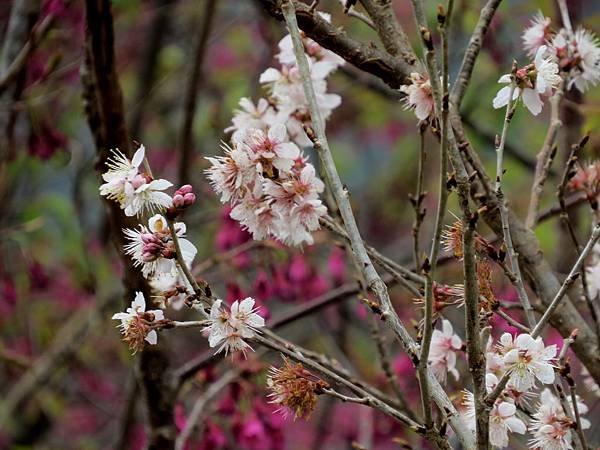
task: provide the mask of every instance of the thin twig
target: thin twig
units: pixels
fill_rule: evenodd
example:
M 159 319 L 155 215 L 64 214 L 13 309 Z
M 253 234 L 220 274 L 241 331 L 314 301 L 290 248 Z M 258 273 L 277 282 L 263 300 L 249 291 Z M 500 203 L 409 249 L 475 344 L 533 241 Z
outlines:
M 578 160 L 578 155 L 580 151 L 589 139 L 589 135 L 585 135 L 578 144 L 573 145 L 563 173 L 562 179 L 557 191 L 557 195 L 561 211 L 560 216 L 561 220 L 567 229 L 571 239 L 578 254 L 581 252 L 582 248 L 569 215 L 567 202 L 565 198 L 565 194 L 569 180 L 576 174 L 575 166 Z M 596 307 L 589 294 L 586 270 L 581 270 L 581 279 L 583 292 L 582 295 L 595 325 L 597 338 L 600 339 L 600 319 L 597 312 Z
M 544 184 L 548 175 L 549 171 L 556 149 L 554 145 L 559 129 L 562 125 L 559 114 L 561 102 L 563 95 L 563 90 L 564 80 L 559 88 L 551 99 L 551 114 L 550 125 L 548 130 L 542 147 L 537 156 L 536 166 L 530 200 L 525 225 L 532 230 L 537 221 L 538 210 Z
M 478 56 L 484 40 L 485 35 L 498 7 L 502 0 L 489 0 L 481 11 L 479 19 L 473 32 L 463 58 L 460 70 L 452 89 L 450 99 L 451 102 L 457 110 L 459 109 L 466 90 L 470 82 L 475 62 Z
M 178 237 L 176 232 L 174 220 L 167 218 L 167 222 L 175 248 L 176 256 L 176 260 L 179 268 L 189 282 L 197 296 L 209 306 L 211 306 L 213 302 L 212 295 L 208 286 L 204 281 L 202 287 L 200 286 L 188 267 L 183 257 Z
M 426 427 L 432 427 L 431 402 L 426 374 L 433 331 L 433 315 L 434 295 L 433 290 L 435 275 L 442 237 L 448 195 L 447 178 L 449 131 L 448 115 L 449 111 L 448 100 L 448 52 L 447 25 L 450 19 L 453 0 L 449 0 L 447 13 L 438 13 L 439 27 L 442 44 L 442 63 L 441 112 L 438 104 L 438 112 L 440 119 L 440 157 L 438 200 L 435 228 L 429 256 L 429 263 L 425 264 L 424 271 L 426 277 L 425 290 L 425 298 L 422 339 L 418 370 L 421 387 L 421 397 Z M 423 35 L 427 50 L 428 60 L 433 54 L 433 46 Z
M 417 274 L 402 266 L 379 252 L 369 245 L 365 244 L 368 254 L 374 261 L 391 275 L 404 287 L 414 295 L 418 297 L 422 294 L 419 291 L 409 280 L 422 285 L 425 281 L 424 277 Z M 319 222 L 326 228 L 349 241 L 348 233 L 330 217 L 322 217 Z
M 380 316 L 394 332 L 396 336 L 414 361 L 418 352 L 418 347 L 394 310 L 385 284 L 375 269 L 369 257 L 356 223 L 348 197 L 348 191 L 344 187 L 341 181 L 331 154 L 324 130 L 324 125 L 317 103 L 304 50 L 300 36 L 293 2 L 287 1 L 282 5 L 283 14 L 292 38 L 297 63 L 302 80 L 305 95 L 307 99 L 314 129 L 316 133 L 315 148 L 321 159 L 322 165 L 327 175 L 326 180 L 329 184 L 336 201 L 350 240 L 354 255 L 370 290 L 373 291 L 380 303 L 381 312 Z M 444 391 L 431 372 L 427 369 L 427 375 L 432 387 L 432 396 L 442 411 L 446 412 L 449 422 L 465 447 L 471 447 L 473 440 L 473 435 L 468 430 Z
M 498 309 L 493 312 L 498 315 L 512 326 L 518 329 L 522 332 L 526 333 L 530 333 L 531 329 L 524 325 L 519 322 L 506 313 L 500 309 Z
M 502 224 L 502 229 L 508 257 L 511 265 L 511 269 L 516 278 L 516 286 L 519 299 L 523 307 L 529 326 L 532 327 L 535 325 L 535 317 L 527 294 L 525 288 L 519 265 L 518 256 L 514 250 L 509 223 L 507 203 L 502 190 L 503 164 L 503 155 L 506 139 L 508 127 L 512 119 L 515 110 L 513 99 L 513 95 L 515 88 L 514 79 L 512 80 L 510 89 L 509 98 L 506 110 L 501 136 L 496 149 L 497 154 L 496 181 L 495 189 L 500 209 L 500 213 Z M 513 63 L 512 78 L 516 70 L 516 63 Z
M 426 211 L 422 206 L 422 203 L 427 193 L 423 191 L 423 178 L 424 168 L 427 156 L 425 145 L 425 133 L 427 127 L 425 123 L 419 123 L 419 130 L 420 146 L 416 189 L 414 196 L 409 193 L 409 198 L 414 208 L 415 216 L 412 227 L 413 245 L 413 251 L 414 267 L 418 270 L 421 266 L 420 246 L 419 242 L 421 225 L 425 217 Z
M 40 21 L 33 29 L 28 40 L 11 63 L 1 75 L 0 82 L 0 94 L 2 94 L 10 84 L 22 71 L 33 52 L 54 24 L 55 19 L 54 15 L 49 14 Z
M 593 228 L 591 236 L 565 280 L 554 298 L 534 328 L 531 334 L 533 338 L 535 338 L 540 335 L 544 327 L 560 303 L 569 288 L 579 275 L 579 271 L 588 255 L 589 254 L 600 237 L 600 223 Z
M 376 344 L 379 356 L 381 367 L 387 379 L 388 384 L 394 393 L 403 410 L 406 412 L 409 417 L 416 421 L 417 418 L 412 410 L 409 406 L 406 400 L 399 384 L 398 379 L 391 366 L 388 353 L 385 347 L 385 340 L 378 323 L 374 318 L 370 322 L 372 335 Z
M 573 33 L 573 29 L 569 14 L 567 5 L 565 0 L 557 0 L 558 5 L 560 10 L 562 22 L 563 22 L 563 25 L 572 36 Z

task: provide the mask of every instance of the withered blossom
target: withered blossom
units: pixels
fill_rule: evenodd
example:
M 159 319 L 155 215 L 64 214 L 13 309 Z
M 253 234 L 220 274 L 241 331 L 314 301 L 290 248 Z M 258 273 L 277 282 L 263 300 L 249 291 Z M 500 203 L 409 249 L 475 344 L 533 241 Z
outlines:
M 267 380 L 267 387 L 272 391 L 269 395 L 271 402 L 281 406 L 278 410 L 286 417 L 293 414 L 295 418 L 308 418 L 315 408 L 317 401 L 317 396 L 325 389 L 329 387 L 328 383 L 318 377 L 309 371 L 305 369 L 301 363 L 294 364 L 287 358 L 283 357 L 283 366 L 279 368 L 273 367 L 270 368 Z

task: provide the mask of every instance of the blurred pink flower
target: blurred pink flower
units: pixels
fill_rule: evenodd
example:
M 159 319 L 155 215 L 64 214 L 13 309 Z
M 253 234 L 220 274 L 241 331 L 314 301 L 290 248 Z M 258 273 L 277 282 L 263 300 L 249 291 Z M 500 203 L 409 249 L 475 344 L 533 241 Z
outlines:
M 328 261 L 328 268 L 331 276 L 333 280 L 335 286 L 341 285 L 345 282 L 346 278 L 346 266 L 345 253 L 344 249 L 338 247 L 334 247 L 331 252 Z

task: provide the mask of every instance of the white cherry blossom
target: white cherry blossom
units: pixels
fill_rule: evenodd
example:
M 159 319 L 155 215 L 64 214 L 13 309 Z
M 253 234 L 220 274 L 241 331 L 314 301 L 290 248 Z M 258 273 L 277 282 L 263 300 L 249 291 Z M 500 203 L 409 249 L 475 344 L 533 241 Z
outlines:
M 542 96 L 547 97 L 551 95 L 554 88 L 558 87 L 562 80 L 559 74 L 559 68 L 554 56 L 548 53 L 548 47 L 544 45 L 537 50 L 533 66 L 527 66 L 518 70 L 516 76 L 516 85 L 513 92 L 513 100 L 521 98 L 524 104 L 533 115 L 537 115 L 541 112 L 543 105 Z M 499 90 L 493 101 L 493 107 L 497 109 L 508 105 L 511 88 L 510 86 L 505 86 Z M 502 84 L 511 84 L 511 74 L 505 74 L 497 81 Z
M 521 334 L 513 340 L 509 333 L 504 333 L 501 340 L 502 351 L 504 364 L 506 369 L 511 371 L 510 381 L 517 390 L 522 392 L 527 391 L 535 386 L 537 380 L 544 384 L 549 384 L 553 382 L 555 378 L 554 369 L 552 362 L 556 355 L 557 351 L 556 345 L 545 346 L 541 337 L 534 339 L 528 334 Z
M 235 110 L 231 126 L 225 129 L 225 132 L 235 132 L 231 139 L 237 142 L 239 136 L 247 129 L 260 129 L 265 131 L 277 121 L 277 113 L 268 100 L 261 98 L 254 104 L 251 99 L 245 97 L 239 100 L 240 109 Z
M 220 197 L 221 202 L 235 201 L 244 195 L 246 190 L 245 185 L 253 182 L 256 177 L 256 170 L 247 152 L 237 147 L 231 148 L 226 143 L 221 146 L 225 151 L 225 156 L 209 157 L 205 158 L 211 163 L 211 168 L 204 170 L 213 189 Z M 246 129 L 242 130 L 245 134 Z
M 131 161 L 121 152 L 118 149 L 112 150 L 112 156 L 108 159 L 107 164 L 108 170 L 101 175 L 105 183 L 100 186 L 100 195 L 117 202 L 123 207 L 126 199 L 126 185 L 130 184 L 139 173 L 139 167 L 143 161 L 145 156 L 145 149 L 142 144 L 134 154 Z
M 157 179 L 142 184 L 136 187 L 134 184 L 126 184 L 126 199 L 124 205 L 124 211 L 127 216 L 143 215 L 149 213 L 153 213 L 167 209 L 172 204 L 172 200 L 170 196 L 162 191 L 172 186 L 172 183 L 163 179 Z
M 525 49 L 530 56 L 534 56 L 542 45 L 546 44 L 551 34 L 550 26 L 551 22 L 550 18 L 544 16 L 541 11 L 538 11 L 530 22 L 530 26 L 526 28 L 522 36 L 523 44 Z
M 500 448 L 504 448 L 508 446 L 509 442 L 509 433 L 525 434 L 526 430 L 526 426 L 525 422 L 517 417 L 516 412 L 516 407 L 512 402 L 500 400 L 497 400 L 491 409 L 489 415 L 489 440 L 493 447 Z M 462 403 L 466 408 L 464 415 L 467 420 L 467 424 L 471 429 L 475 430 L 476 426 L 476 416 L 473 393 L 464 390 Z
M 216 300 L 212 305 L 209 318 L 209 324 L 204 329 L 208 334 L 209 346 L 212 348 L 220 346 L 215 353 L 225 351 L 225 354 L 241 351 L 245 353 L 246 349 L 251 349 L 251 346 L 243 339 L 251 339 L 265 324 L 264 318 L 256 313 L 255 300 L 249 297 L 242 300 L 233 302 L 228 312 L 224 306 L 222 300 Z
M 530 448 L 542 450 L 569 450 L 573 448 L 573 434 L 572 430 L 573 420 L 566 415 L 559 399 L 548 389 L 544 389 L 541 394 L 539 403 L 533 415 L 533 419 L 530 424 L 530 431 L 534 437 L 530 440 Z M 577 403 L 579 412 L 582 416 L 588 412 L 587 406 L 578 398 Z M 586 419 L 582 417 L 581 422 L 582 429 L 586 429 L 590 427 L 590 422 Z M 572 411 L 573 406 L 569 398 L 568 402 Z
M 574 40 L 574 45 L 579 62 L 578 66 L 573 72 L 572 77 L 572 82 L 580 92 L 584 92 L 591 86 L 597 85 L 600 81 L 600 43 L 595 35 L 590 31 L 580 27 L 575 33 Z

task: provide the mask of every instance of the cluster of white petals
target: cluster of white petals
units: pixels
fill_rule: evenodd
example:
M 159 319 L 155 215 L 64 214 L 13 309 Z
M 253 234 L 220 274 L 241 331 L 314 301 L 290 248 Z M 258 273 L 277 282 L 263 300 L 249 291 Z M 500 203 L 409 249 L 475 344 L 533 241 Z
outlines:
M 533 115 L 537 115 L 541 112 L 543 105 L 543 99 L 548 98 L 553 95 L 554 91 L 560 84 L 562 80 L 559 74 L 559 68 L 555 55 L 550 52 L 547 46 L 543 45 L 538 48 L 535 56 L 534 63 L 517 70 L 514 82 L 515 84 L 513 91 L 513 100 L 521 98 L 524 104 Z M 510 74 L 506 74 L 499 78 L 499 83 L 509 85 L 500 89 L 493 101 L 493 107 L 497 109 L 504 107 L 509 103 L 512 79 Z
M 266 132 L 268 128 L 277 123 L 285 124 L 290 139 L 301 147 L 310 146 L 311 142 L 304 131 L 303 126 L 310 125 L 310 115 L 294 53 L 291 36 L 287 35 L 278 43 L 279 53 L 275 56 L 280 64 L 279 68 L 272 67 L 265 70 L 259 78 L 259 82 L 264 85 L 268 94 L 268 99 L 263 98 L 259 99 L 256 105 L 248 98 L 242 98 L 239 103 L 240 109 L 235 111 L 231 126 L 227 128 L 225 132 L 232 132 L 232 143 L 238 142 L 248 129 L 259 129 Z M 303 42 L 317 101 L 321 116 L 324 120 L 328 118 L 333 110 L 341 104 L 341 96 L 327 92 L 327 77 L 339 67 L 344 64 L 344 60 L 333 52 L 325 49 L 308 37 L 303 36 Z M 319 13 L 326 20 L 330 20 L 329 14 Z
M 273 237 L 288 245 L 313 244 L 312 232 L 319 228 L 319 217 L 325 215 L 327 210 L 319 198 L 324 189 L 324 184 L 316 175 L 314 168 L 301 153 L 296 144 L 289 142 L 285 126 L 281 124 L 275 124 L 265 131 L 258 129 L 247 129 L 232 148 L 226 147 L 226 156 L 207 158 L 212 165 L 206 172 L 212 186 L 223 202 L 230 202 L 232 207 L 231 217 L 238 222 L 258 240 Z
M 448 371 L 454 376 L 455 380 L 459 380 L 459 373 L 455 366 L 457 358 L 456 352 L 460 350 L 462 346 L 462 341 L 458 335 L 454 334 L 452 325 L 449 320 L 442 319 L 442 330 L 434 329 L 432 336 L 430 350 L 428 359 L 428 363 L 431 368 L 434 375 L 440 382 L 445 383 L 447 378 Z
M 552 35 L 550 26 L 551 24 L 551 19 L 543 15 L 541 11 L 538 11 L 532 19 L 529 26 L 524 31 L 522 36 L 524 48 L 529 56 L 534 56 L 540 47 L 546 44 L 550 39 Z
M 554 382 L 555 377 L 553 361 L 557 353 L 557 349 L 556 345 L 545 346 L 541 336 L 535 339 L 528 334 L 520 334 L 515 338 L 509 333 L 504 333 L 501 337 L 497 349 L 498 354 L 502 356 L 502 362 L 501 369 L 503 372 L 510 371 L 510 381 L 515 390 L 525 392 L 535 387 L 537 380 L 543 384 L 550 384 Z
M 564 28 L 554 32 L 551 27 L 551 19 L 538 12 L 532 20 L 529 27 L 525 29 L 522 37 L 525 50 L 531 56 L 535 55 L 541 46 L 547 46 L 549 52 L 555 56 L 560 69 L 565 75 L 568 82 L 568 89 L 574 87 L 583 92 L 600 82 L 600 43 L 595 35 L 590 31 L 581 27 L 571 33 Z
M 221 300 L 216 300 L 213 304 L 210 312 L 209 323 L 204 329 L 208 334 L 209 345 L 212 348 L 219 346 L 216 353 L 223 351 L 227 354 L 231 352 L 241 351 L 245 354 L 246 349 L 252 349 L 245 339 L 253 338 L 260 328 L 264 327 L 265 323 L 264 319 L 260 315 L 256 313 L 255 300 L 249 297 L 242 300 L 233 302 L 228 311 Z
M 140 171 L 140 167 L 145 157 L 145 147 L 141 145 L 130 160 L 118 150 L 112 150 L 113 156 L 107 160 L 108 171 L 101 175 L 105 183 L 100 186 L 100 195 L 118 203 L 128 217 L 161 211 L 172 205 L 172 198 L 163 191 L 173 185 L 169 181 L 162 179 L 153 179 L 150 175 Z
M 560 400 L 548 389 L 544 389 L 540 395 L 539 403 L 533 415 L 533 419 L 530 424 L 530 431 L 533 437 L 529 442 L 530 448 L 544 450 L 569 450 L 574 448 L 573 437 L 573 421 L 565 412 Z M 579 414 L 584 416 L 588 411 L 588 407 L 577 397 L 577 406 Z M 586 429 L 590 427 L 590 421 L 581 416 L 580 421 L 581 429 Z M 573 411 L 573 405 L 570 399 L 566 402 L 570 410 Z
M 489 413 L 489 440 L 491 445 L 497 448 L 504 448 L 508 446 L 509 442 L 509 433 L 525 434 L 527 428 L 525 422 L 517 416 L 517 409 L 515 404 L 509 400 L 498 399 L 493 405 Z M 475 430 L 476 414 L 473 394 L 468 391 L 463 391 L 463 404 L 466 408 L 464 416 L 467 420 L 467 424 L 471 429 Z

